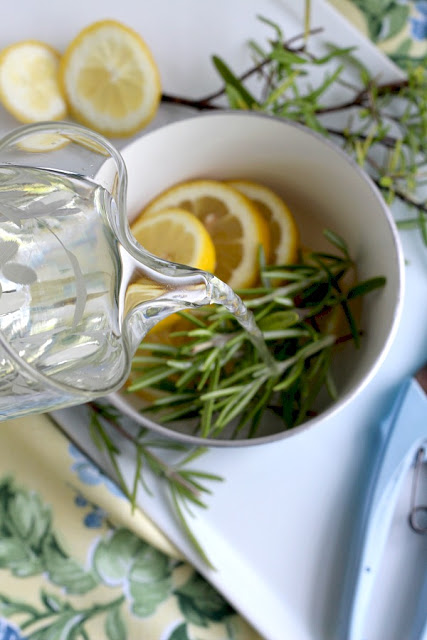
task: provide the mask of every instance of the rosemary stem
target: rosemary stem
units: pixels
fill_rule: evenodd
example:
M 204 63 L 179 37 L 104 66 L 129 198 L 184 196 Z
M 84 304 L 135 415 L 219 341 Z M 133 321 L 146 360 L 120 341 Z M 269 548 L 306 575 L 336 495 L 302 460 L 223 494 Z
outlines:
M 198 492 L 194 490 L 194 487 L 184 479 L 180 473 L 166 463 L 158 456 L 149 449 L 145 447 L 142 453 L 147 459 L 151 459 L 159 468 L 165 477 L 184 487 L 192 493 L 197 496 Z M 90 402 L 89 405 L 92 410 L 101 417 L 118 433 L 136 446 L 141 446 L 141 443 L 121 425 L 119 421 L 113 419 L 105 416 L 101 408 L 95 402 Z M 123 478 L 121 478 L 121 484 L 126 487 Z

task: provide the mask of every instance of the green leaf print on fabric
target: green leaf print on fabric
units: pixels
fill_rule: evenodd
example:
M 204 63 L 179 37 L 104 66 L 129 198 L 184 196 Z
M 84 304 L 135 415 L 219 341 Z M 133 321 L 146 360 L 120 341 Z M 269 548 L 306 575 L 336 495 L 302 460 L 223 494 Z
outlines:
M 178 626 L 172 633 L 167 640 L 190 640 L 190 639 L 187 632 L 187 627 L 186 623 L 183 623 Z
M 100 540 L 96 548 L 93 557 L 93 564 L 95 571 L 103 583 L 113 586 L 117 586 L 126 579 L 133 564 L 137 553 L 144 543 L 128 530 L 124 529 L 117 529 L 109 539 Z
M 82 640 L 90 640 L 85 628 L 86 623 L 99 615 L 105 616 L 106 624 L 109 620 L 109 630 L 113 629 L 111 619 L 114 612 L 115 618 L 115 629 L 121 633 L 120 640 L 126 640 L 126 628 L 119 628 L 119 609 L 126 600 L 123 595 L 109 602 L 97 603 L 92 603 L 87 606 L 74 607 L 70 600 L 62 600 L 58 597 L 42 591 L 41 596 L 41 607 L 32 606 L 17 601 L 13 601 L 5 596 L 0 596 L 0 615 L 10 617 L 15 614 L 20 614 L 20 630 L 25 636 L 25 640 L 75 640 L 82 638 Z M 113 640 L 113 636 L 108 636 L 108 640 Z
M 388 39 L 398 34 L 405 26 L 409 18 L 410 12 L 410 8 L 408 4 L 404 5 L 397 0 L 353 0 L 353 4 L 359 8 L 365 16 L 367 23 L 371 39 L 375 42 L 380 42 Z
M 28 545 L 23 541 L 18 538 L 7 538 L 0 541 L 0 568 L 4 568 L 8 569 L 15 575 L 21 577 L 36 575 L 42 572 L 44 567 L 40 559 L 36 556 Z
M 15 614 L 25 614 L 34 615 L 36 609 L 30 605 L 22 601 L 16 601 L 3 594 L 0 594 L 0 617 L 6 617 L 6 618 Z
M 76 561 L 67 555 L 59 545 L 55 537 L 50 536 L 46 541 L 43 547 L 43 557 L 46 570 L 52 583 L 64 588 L 65 592 L 71 594 L 84 594 L 93 589 L 99 583 L 93 571 L 87 571 Z
M 219 622 L 234 612 L 230 606 L 218 592 L 198 574 L 194 572 L 184 585 L 175 590 L 180 608 L 185 618 L 196 625 L 201 626 L 208 626 L 209 621 Z
M 10 478 L 6 478 L 0 482 L 0 568 L 9 569 L 14 575 L 23 577 L 41 573 L 44 568 L 39 556 L 41 542 L 51 524 L 51 517 L 49 509 L 45 508 L 37 496 L 30 497 L 30 493 L 15 489 Z
M 64 538 L 55 531 L 51 509 L 36 492 L 17 486 L 13 478 L 7 477 L 0 480 L 0 617 L 18 619 L 22 636 L 27 640 L 99 640 L 90 636 L 86 626 L 92 619 L 101 617 L 105 640 L 127 640 L 129 634 L 125 616 L 131 613 L 141 620 L 153 615 L 160 605 L 172 597 L 176 598 L 183 617 L 167 640 L 189 640 L 187 623 L 208 627 L 211 622 L 228 622 L 234 611 L 220 595 L 195 571 L 182 586 L 174 589 L 175 571 L 180 571 L 180 565 L 126 529 L 112 529 L 103 538 L 97 539 L 88 557 L 91 564 L 87 569 L 68 553 L 65 544 L 59 542 Z M 22 579 L 37 574 L 53 589 L 40 587 L 39 604 L 29 604 L 9 596 L 1 574 L 7 570 L 16 578 Z M 105 586 L 114 589 L 111 599 L 105 603 Z M 104 590 L 101 603 L 97 600 L 100 585 Z M 53 584 L 61 590 L 54 591 Z
M 167 556 L 136 537 L 129 530 L 119 529 L 108 539 L 98 543 L 93 556 L 93 565 L 96 572 L 102 582 L 111 586 L 127 585 L 132 602 L 132 612 L 139 617 L 146 617 L 154 613 L 158 605 L 169 597 L 172 593 L 172 573 L 170 560 Z
M 47 506 L 43 505 L 39 496 L 23 490 L 17 490 L 8 503 L 7 515 L 8 513 L 10 527 L 15 533 L 34 549 L 40 549 L 43 540 L 50 529 L 51 525 L 51 511 Z
M 105 629 L 108 640 L 126 640 L 127 636 L 127 632 L 125 624 L 122 617 L 121 612 L 119 607 L 114 607 L 108 612 L 105 623 Z
M 84 619 L 84 614 L 81 612 L 76 612 L 72 610 L 61 614 L 52 624 L 50 621 L 45 625 L 33 632 L 27 636 L 28 640 L 75 640 L 78 636 L 78 631 L 81 626 Z
M 83 594 L 97 586 L 98 581 L 92 571 L 87 571 L 83 568 L 62 548 L 52 527 L 52 517 L 50 507 L 42 503 L 40 496 L 34 492 L 16 487 L 12 479 L 8 477 L 0 481 L 0 568 L 9 569 L 14 575 L 22 578 L 46 572 L 51 582 L 63 588 L 69 594 Z
M 41 600 L 47 610 L 54 612 L 58 612 L 62 610 L 67 607 L 66 603 L 60 600 L 56 595 L 52 594 L 42 591 L 41 594 Z
M 172 593 L 172 578 L 169 558 L 162 553 L 145 543 L 144 547 L 139 550 L 129 574 L 129 588 L 131 596 L 133 600 L 132 606 L 132 610 L 138 617 L 144 617 L 152 614 L 160 603 L 166 600 Z
M 410 12 L 409 6 L 399 5 L 396 4 L 388 11 L 384 17 L 380 34 L 380 39 L 385 40 L 397 35 L 406 26 Z

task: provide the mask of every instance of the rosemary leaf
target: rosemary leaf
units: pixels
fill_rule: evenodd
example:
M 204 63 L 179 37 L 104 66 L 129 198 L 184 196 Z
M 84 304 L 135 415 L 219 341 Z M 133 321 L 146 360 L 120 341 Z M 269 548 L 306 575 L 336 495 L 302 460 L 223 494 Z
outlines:
M 166 366 L 159 366 L 159 367 L 148 369 L 148 373 L 139 379 L 128 386 L 127 391 L 130 393 L 144 389 L 151 386 L 156 383 L 170 376 L 170 369 Z
M 133 484 L 130 498 L 131 502 L 132 512 L 135 510 L 138 487 L 139 481 L 142 474 L 142 455 L 140 446 L 135 446 L 136 462 L 136 467 L 134 475 Z
M 197 361 L 184 373 L 179 377 L 176 383 L 176 389 L 179 390 L 185 388 L 189 383 L 191 381 L 200 373 L 200 364 L 199 360 L 195 360 Z
M 231 70 L 225 62 L 219 56 L 213 56 L 212 61 L 216 69 L 223 79 L 226 84 L 231 87 L 239 96 L 246 107 L 251 108 L 257 105 L 259 106 L 257 101 L 245 87 L 243 84 Z
M 207 326 L 206 325 L 199 317 L 194 314 L 182 311 L 178 311 L 177 314 L 178 315 L 182 318 L 186 320 L 187 320 L 200 328 L 204 328 Z
M 170 493 L 175 511 L 178 517 L 179 522 L 182 528 L 193 547 L 206 565 L 206 566 L 215 571 L 215 568 L 188 524 L 181 507 L 179 492 L 172 484 L 170 487 Z
M 161 422 L 166 423 L 171 422 L 177 420 L 182 417 L 192 417 L 196 416 L 199 409 L 199 402 L 194 402 L 183 405 L 179 408 L 174 411 L 170 411 L 162 415 Z
M 217 420 L 215 421 L 213 429 L 217 431 L 224 428 L 228 424 L 237 416 L 242 412 L 264 383 L 264 379 L 262 379 L 253 382 L 248 389 L 246 388 L 236 395 L 221 412 Z
M 157 407 L 162 407 L 175 404 L 179 404 L 183 402 L 187 402 L 197 397 L 195 393 L 187 392 L 186 393 L 169 395 L 153 400 L 153 404 Z
M 347 260 L 350 260 L 350 258 L 347 245 L 340 236 L 333 231 L 329 229 L 324 229 L 323 234 L 328 240 L 330 242 L 340 250 L 341 250 Z M 325 254 L 317 254 L 321 256 Z
M 378 288 L 383 288 L 387 280 L 383 277 L 376 277 L 359 283 L 351 288 L 347 293 L 347 300 L 349 300 L 365 295 Z
M 205 400 L 201 413 L 200 429 L 202 437 L 207 437 L 210 431 L 214 408 L 214 404 L 211 398 L 206 403 L 206 393 L 205 396 L 201 396 L 199 400 L 203 401 Z M 220 374 L 220 363 L 219 359 L 217 359 L 209 384 L 209 391 L 211 392 L 217 388 L 218 386 Z M 205 370 L 205 375 L 207 373 Z
M 267 382 L 261 395 L 251 408 L 246 413 L 242 413 L 241 418 L 233 433 L 233 437 L 234 439 L 246 425 L 248 423 L 252 421 L 252 424 L 249 436 L 253 438 L 256 434 L 257 429 L 262 414 L 267 407 L 275 384 L 277 380 L 276 378 L 270 378 Z M 258 415 L 259 419 L 255 419 Z

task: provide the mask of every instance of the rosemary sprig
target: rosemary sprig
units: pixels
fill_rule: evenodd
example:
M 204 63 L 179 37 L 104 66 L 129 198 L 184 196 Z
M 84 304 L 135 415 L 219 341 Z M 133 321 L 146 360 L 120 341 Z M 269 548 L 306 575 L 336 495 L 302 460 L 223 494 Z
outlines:
M 319 30 L 309 31 L 310 3 L 306 0 L 306 15 L 304 32 L 290 39 L 285 38 L 280 26 L 264 17 L 259 18 L 274 33 L 264 47 L 253 41 L 248 41 L 254 64 L 244 73 L 237 76 L 228 64 L 216 54 L 211 60 L 223 83 L 219 90 L 195 101 L 178 96 L 163 95 L 163 101 L 184 104 L 199 110 L 225 108 L 256 110 L 301 123 L 338 142 L 367 171 L 379 188 L 388 204 L 398 199 L 408 210 L 408 214 L 396 222 L 401 229 L 418 229 L 427 247 L 426 153 L 427 147 L 427 56 L 406 67 L 407 78 L 394 82 L 381 84 L 357 58 L 354 48 L 340 48 L 331 44 L 324 56 L 314 55 L 310 49 L 312 36 Z M 346 97 L 340 101 L 332 100 L 333 90 L 338 84 Z M 351 82 L 343 76 L 350 69 L 354 70 Z M 338 125 L 336 119 L 331 123 L 331 113 L 338 117 Z M 254 79 L 258 80 L 256 92 L 253 87 Z M 318 70 L 313 80 L 313 69 Z
M 127 390 L 130 394 L 143 389 L 162 391 L 162 395 L 148 406 L 144 411 L 156 414 L 160 422 L 169 423 L 182 419 L 194 421 L 194 434 L 204 437 L 253 437 L 258 435 L 265 411 L 273 411 L 283 420 L 283 429 L 292 428 L 305 420 L 312 413 L 317 396 L 323 387 L 333 396 L 335 387 L 330 372 L 331 353 L 336 344 L 350 339 L 359 347 L 360 333 L 352 307 L 354 300 L 384 285 L 385 279 L 380 277 L 357 283 L 349 289 L 345 283 L 355 267 L 344 241 L 330 230 L 324 233 L 337 253 L 313 252 L 304 254 L 298 264 L 263 267 L 260 275 L 261 287 L 238 291 L 248 308 L 252 310 L 275 363 L 274 368 L 264 361 L 247 333 L 230 313 L 221 307 L 204 307 L 197 316 L 186 312 L 180 314 L 187 322 L 180 331 L 171 334 L 169 345 L 159 345 L 148 340 L 141 343 L 134 364 L 132 381 Z M 348 327 L 347 332 L 340 336 L 329 333 L 322 320 L 325 315 L 330 317 L 338 307 L 342 309 Z
M 92 439 L 99 449 L 106 453 L 114 471 L 118 484 L 134 510 L 136 506 L 138 489 L 140 485 L 151 495 L 149 482 L 146 476 L 150 473 L 164 481 L 164 486 L 168 492 L 178 520 L 194 549 L 207 566 L 214 569 L 213 564 L 192 531 L 188 521 L 188 515 L 191 514 L 190 505 L 208 508 L 201 495 L 211 493 L 206 483 L 222 480 L 221 476 L 195 469 L 189 468 L 190 464 L 205 452 L 204 447 L 189 448 L 172 441 L 153 439 L 146 429 L 140 429 L 136 435 L 127 430 L 122 424 L 119 413 L 115 408 L 103 403 L 92 402 L 87 405 L 90 413 L 90 428 Z M 132 444 L 135 454 L 135 471 L 132 487 L 128 487 L 121 472 L 119 462 L 120 451 L 118 443 L 121 438 Z M 182 453 L 181 459 L 173 463 L 167 463 L 155 450 L 172 450 Z

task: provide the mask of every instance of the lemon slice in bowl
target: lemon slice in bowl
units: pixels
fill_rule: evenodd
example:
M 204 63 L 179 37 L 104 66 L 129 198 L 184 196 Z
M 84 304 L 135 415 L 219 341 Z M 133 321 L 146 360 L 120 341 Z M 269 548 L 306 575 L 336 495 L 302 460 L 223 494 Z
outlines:
M 249 198 L 256 206 L 269 225 L 271 236 L 271 247 L 270 262 L 278 265 L 294 263 L 297 259 L 299 238 L 298 230 L 292 214 L 290 210 L 283 200 L 271 189 L 261 184 L 245 180 L 232 180 L 227 183 Z
M 139 217 L 130 228 L 136 239 L 147 251 L 163 259 L 211 272 L 215 270 L 215 247 L 207 231 L 201 222 L 194 216 L 183 209 L 177 208 L 170 208 L 146 217 Z M 151 300 L 159 296 L 165 292 L 161 285 L 148 281 L 140 281 L 130 285 L 126 295 L 126 311 L 141 302 Z M 172 314 L 156 324 L 153 330 L 158 333 L 172 326 L 180 316 Z
M 170 188 L 151 201 L 142 213 L 143 218 L 168 207 L 177 206 L 190 212 L 203 223 L 214 243 L 216 255 L 216 267 L 215 274 L 233 288 L 244 288 L 253 285 L 258 276 L 259 247 L 262 246 L 268 256 L 270 245 L 270 236 L 267 223 L 252 202 L 245 196 L 229 185 L 215 180 L 201 179 L 181 183 Z
M 149 252 L 163 259 L 212 272 L 215 268 L 215 249 L 212 239 L 203 224 L 194 216 L 184 209 L 176 207 L 172 207 L 155 213 L 150 216 L 140 216 L 131 227 L 131 231 L 138 242 Z
M 5 108 L 20 122 L 28 123 L 46 120 L 59 120 L 65 117 L 67 113 L 67 105 L 60 89 L 58 75 L 60 56 L 53 48 L 42 42 L 29 40 L 15 43 L 3 49 L 0 55 L 0 98 Z
M 137 33 L 126 26 L 114 20 L 103 20 L 92 24 L 82 30 L 69 45 L 61 61 L 60 72 L 60 79 L 63 90 L 74 118 L 93 129 L 107 136 L 125 136 L 133 134 L 144 126 L 154 117 L 160 100 L 161 92 L 159 71 L 150 51 L 143 39 Z

